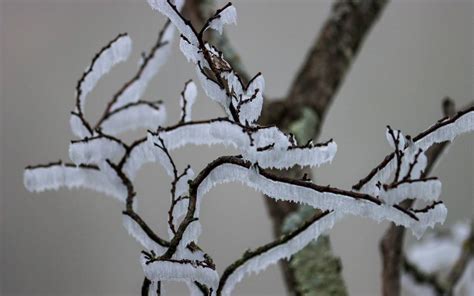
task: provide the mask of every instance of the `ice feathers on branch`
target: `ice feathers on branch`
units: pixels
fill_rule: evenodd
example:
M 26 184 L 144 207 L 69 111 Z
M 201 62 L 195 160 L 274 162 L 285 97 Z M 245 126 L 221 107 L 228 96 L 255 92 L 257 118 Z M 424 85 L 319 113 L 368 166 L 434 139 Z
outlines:
M 155 143 L 155 142 L 143 139 L 142 141 L 137 142 L 136 146 L 132 149 L 130 151 L 124 163 L 123 168 L 124 172 L 129 178 L 134 179 L 136 174 L 141 167 L 143 165 L 150 162 L 157 162 L 161 164 L 167 174 L 172 177 L 173 175 L 173 167 L 168 157 L 161 147 L 161 144 Z
M 379 222 L 384 220 L 388 220 L 411 229 L 416 236 L 421 236 L 428 227 L 432 227 L 437 223 L 443 223 L 446 217 L 447 211 L 444 205 L 440 203 L 424 213 L 416 213 L 404 210 L 396 206 L 389 206 L 372 196 L 330 187 L 319 186 L 310 182 L 280 178 L 267 172 L 254 170 L 250 163 L 236 158 L 222 157 L 210 164 L 205 174 L 199 176 L 199 185 L 197 189 L 197 202 L 196 217 L 199 217 L 199 211 L 202 198 L 210 189 L 219 184 L 238 181 L 274 199 L 289 201 L 306 204 L 321 210 L 335 210 L 337 213 L 367 217 Z
M 224 25 L 229 24 L 236 24 L 237 22 L 237 13 L 235 7 L 230 3 L 227 4 L 227 5 L 217 11 L 206 23 L 201 31 L 201 32 L 200 36 L 206 29 L 210 28 L 215 30 L 222 34 L 223 29 Z
M 179 12 L 183 4 L 183 0 L 174 1 L 168 0 L 148 0 L 149 5 L 154 9 L 158 11 L 163 14 L 170 19 L 171 22 L 175 25 L 179 32 L 189 40 L 191 44 L 197 45 L 199 42 L 195 31 L 190 22 L 183 17 Z
M 158 73 L 160 68 L 166 61 L 171 51 L 171 45 L 174 33 L 174 28 L 168 21 L 158 37 L 158 39 L 148 54 L 144 56 L 144 59 L 137 72 L 115 95 L 107 111 L 114 111 L 128 104 L 136 102 L 141 98 L 152 78 Z
M 93 132 L 91 128 L 82 116 L 82 115 L 76 112 L 71 112 L 70 121 L 69 120 L 71 130 L 74 135 L 79 138 L 83 138 L 92 136 Z
M 142 101 L 136 101 L 138 102 L 128 104 L 116 109 L 104 118 L 103 122 L 101 124 L 102 132 L 112 135 L 116 135 L 123 132 L 134 130 L 139 128 L 150 129 L 155 129 L 165 123 L 166 119 L 166 109 L 161 101 L 154 102 Z
M 336 213 L 327 211 L 321 214 L 317 214 L 297 230 L 271 243 L 265 245 L 254 250 L 246 252 L 241 259 L 235 262 L 224 271 L 220 280 L 218 291 L 218 295 L 230 295 L 236 284 L 242 280 L 247 275 L 254 273 L 258 273 L 281 259 L 288 259 L 303 248 L 313 240 L 317 239 L 321 234 L 333 227 L 333 226 L 340 217 Z
M 333 140 L 320 144 L 315 144 L 309 143 L 303 146 L 296 146 L 290 141 L 289 136 L 285 134 L 275 127 L 257 127 L 249 129 L 242 125 L 227 119 L 221 118 L 208 121 L 196 121 L 165 128 L 156 132 L 149 132 L 148 139 L 152 141 L 158 136 L 163 139 L 165 145 L 169 150 L 173 150 L 189 144 L 200 145 L 214 145 L 218 144 L 237 148 L 245 158 L 255 163 L 264 168 L 288 168 L 296 165 L 305 166 L 317 166 L 331 161 L 334 157 L 337 150 L 337 145 Z
M 387 126 L 386 135 L 387 140 L 392 148 L 395 149 L 403 150 L 405 147 L 405 137 L 401 132 L 400 130 L 394 130 L 389 126 Z
M 326 231 L 330 230 L 337 221 L 348 215 L 367 217 L 376 221 L 388 220 L 408 228 L 418 237 L 435 224 L 444 222 L 448 209 L 437 200 L 441 192 L 441 183 L 435 178 L 422 178 L 427 162 L 425 152 L 432 144 L 452 140 L 457 135 L 474 130 L 474 108 L 467 109 L 450 118 L 445 118 L 414 138 L 406 137 L 399 131 L 388 128 L 386 136 L 394 152 L 356 186 L 359 192 L 318 185 L 306 179 L 301 180 L 278 177 L 266 169 L 286 169 L 298 165 L 312 167 L 331 162 L 337 152 L 337 145 L 332 139 L 324 143 L 298 143 L 293 135 L 284 133 L 277 126 L 259 126 L 257 122 L 262 110 L 265 81 L 260 72 L 245 84 L 218 49 L 203 40 L 203 34 L 208 28 L 222 32 L 224 25 L 236 23 L 236 10 L 230 3 L 215 13 L 201 30 L 197 30 L 179 13 L 184 0 L 148 0 L 149 4 L 169 18 L 153 47 L 142 59 L 137 72 L 114 96 L 95 125 L 90 125 L 83 113 L 85 98 L 99 80 L 112 66 L 128 58 L 131 48 L 131 42 L 127 35 L 120 35 L 97 54 L 91 65 L 78 83 L 76 107 L 70 118 L 71 131 L 80 139 L 71 142 L 69 152 L 73 164 L 54 163 L 26 168 L 24 175 L 25 187 L 31 191 L 81 187 L 88 188 L 116 197 L 124 204 L 123 224 L 128 233 L 138 241 L 144 249 L 141 261 L 145 275 L 155 290 L 165 281 L 181 281 L 188 285 L 191 295 L 230 295 L 235 285 L 248 274 L 261 271 L 281 259 L 288 258 Z M 274 241 L 246 253 L 225 270 L 220 280 L 212 260 L 197 244 L 201 232 L 200 213 L 204 195 L 214 187 L 229 182 L 240 182 L 274 199 L 305 204 L 322 211 L 289 233 Z M 161 102 L 150 102 L 141 100 L 148 85 L 168 56 L 175 26 L 181 34 L 180 48 L 184 56 L 195 65 L 199 82 L 206 95 L 224 109 L 226 117 L 192 122 L 192 108 L 197 95 L 196 85 L 190 80 L 186 83 L 179 100 L 181 114 L 175 125 L 165 126 L 166 111 Z M 148 162 L 159 162 L 171 180 L 171 204 L 167 217 L 169 240 L 163 239 L 155 233 L 137 213 L 136 193 L 133 182 L 140 168 Z M 238 149 L 240 156 L 220 156 L 195 175 L 190 166 L 183 169 L 177 166 L 171 153 L 175 150 L 190 144 L 197 145 L 223 145 Z M 128 145 L 115 135 L 137 128 L 148 128 L 147 137 L 137 139 Z M 398 204 L 408 198 L 434 202 L 422 209 L 405 209 Z
M 153 251 L 159 255 L 163 254 L 166 250 L 165 246 L 163 246 L 152 240 L 140 226 L 138 223 L 129 216 L 124 214 L 122 222 L 124 227 L 131 236 L 136 239 L 136 241 L 140 243 L 147 251 Z
M 215 270 L 203 262 L 194 260 L 175 260 L 171 259 L 163 260 L 148 260 L 145 255 L 142 255 L 141 261 L 144 272 L 147 278 L 156 281 L 179 281 L 183 282 L 192 281 L 196 281 L 204 284 L 216 290 L 217 284 L 218 286 L 219 276 Z
M 202 67 L 209 68 L 207 61 L 203 58 L 199 48 L 192 44 L 183 36 L 181 36 L 180 41 L 180 49 L 184 56 L 186 57 L 187 61 L 196 64 L 200 63 L 200 64 L 204 66 Z
M 116 198 L 121 202 L 125 202 L 126 194 L 126 189 L 116 175 L 109 171 L 106 173 L 100 170 L 95 166 L 87 166 L 83 165 L 77 166 L 73 164 L 64 164 L 62 162 L 49 164 L 44 166 L 31 167 L 27 167 L 24 173 L 24 184 L 27 189 L 32 192 L 41 192 L 47 190 L 57 190 L 63 187 L 70 189 L 78 188 L 80 187 L 90 189 L 101 192 Z M 105 165 L 104 169 L 107 169 L 107 165 Z
M 189 187 L 188 183 L 193 179 L 195 175 L 193 171 L 190 167 L 187 167 L 184 172 L 179 178 L 176 183 L 176 188 L 175 195 L 176 197 L 180 197 L 188 193 Z
M 115 141 L 109 138 L 102 136 L 97 136 L 92 138 L 86 138 L 82 140 L 76 141 L 72 141 L 69 147 L 69 156 L 72 161 L 78 165 L 83 163 L 92 164 L 97 164 L 108 159 L 115 161 L 117 161 L 124 155 L 126 151 L 126 147 L 124 147 L 123 143 Z
M 127 34 L 120 34 L 100 50 L 94 57 L 91 64 L 85 71 L 77 83 L 76 90 L 76 97 L 75 110 L 71 113 L 70 126 L 73 134 L 81 138 L 94 135 L 93 127 L 89 123 L 84 116 L 84 108 L 86 97 L 93 89 L 102 76 L 108 73 L 113 66 L 128 59 L 131 51 L 131 40 Z
M 109 72 L 113 66 L 128 59 L 131 51 L 131 40 L 127 34 L 120 34 L 100 51 L 94 58 L 92 62 L 79 81 L 76 89 L 77 95 L 77 103 L 76 107 L 78 112 L 83 112 L 86 97 L 93 89 L 101 77 Z
M 441 193 L 441 182 L 436 179 L 422 179 L 420 180 L 412 180 L 408 182 L 402 182 L 398 183 L 393 186 L 381 186 L 380 197 L 386 204 L 390 205 L 397 204 L 408 198 L 413 199 L 417 199 L 427 201 L 436 201 Z
M 251 79 L 247 85 L 244 84 L 237 74 L 232 71 L 229 73 L 223 72 L 223 77 L 227 77 L 230 86 L 237 100 L 236 106 L 235 106 L 239 114 L 239 121 L 243 124 L 256 122 L 260 116 L 263 104 L 263 94 L 265 86 L 265 82 L 262 74 L 258 73 L 255 77 Z
M 192 107 L 195 102 L 196 97 L 197 95 L 197 91 L 196 86 L 193 81 L 189 80 L 191 81 L 186 82 L 184 89 L 181 93 L 180 97 L 181 117 L 181 122 L 187 122 L 191 121 Z
M 196 68 L 196 72 L 202 87 L 209 98 L 222 106 L 228 116 L 232 116 L 231 112 L 229 107 L 231 103 L 231 98 L 228 94 L 224 87 L 214 80 L 205 74 L 204 70 L 201 65 L 199 61 Z
M 211 45 L 202 40 L 203 32 L 208 28 L 212 28 L 221 32 L 224 25 L 236 22 L 236 11 L 234 6 L 230 3 L 216 12 L 214 16 L 210 18 L 198 34 L 190 22 L 183 18 L 178 9 L 170 0 L 148 0 L 151 7 L 158 10 L 169 18 L 182 34 L 180 45 L 180 49 L 188 60 L 196 64 L 196 71 L 200 82 L 207 96 L 221 105 L 230 118 L 243 124 L 251 124 L 255 122 L 260 115 L 263 102 L 264 81 L 260 73 L 255 76 L 246 87 L 236 85 L 237 80 L 229 81 L 224 81 L 226 71 L 230 71 L 233 77 L 238 77 L 233 71 L 220 52 Z M 213 72 L 213 78 L 206 73 L 205 68 Z
M 474 107 L 470 107 L 452 116 L 439 121 L 435 124 L 412 139 L 415 146 L 425 150 L 435 143 L 439 143 L 447 141 L 453 141 L 457 135 L 474 131 Z M 383 182 L 387 180 L 396 167 L 394 154 L 391 154 L 384 159 L 380 164 L 369 173 L 369 175 L 359 181 L 353 188 L 362 192 L 372 193 L 378 182 Z

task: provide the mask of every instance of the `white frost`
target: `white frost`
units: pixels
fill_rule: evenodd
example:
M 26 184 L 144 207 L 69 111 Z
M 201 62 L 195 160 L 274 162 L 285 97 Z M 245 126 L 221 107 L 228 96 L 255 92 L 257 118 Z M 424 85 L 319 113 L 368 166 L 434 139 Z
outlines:
M 392 149 L 397 150 L 403 151 L 405 147 L 405 137 L 401 132 L 400 130 L 394 130 L 392 129 L 387 127 L 386 132 L 386 137 L 389 144 L 392 148 Z
M 179 225 L 179 224 L 186 213 L 188 208 L 189 200 L 188 198 L 184 199 L 180 199 L 176 204 L 173 209 L 173 225 Z
M 193 242 L 197 243 L 200 235 L 202 231 L 201 223 L 197 220 L 192 222 L 187 226 L 187 227 L 183 234 L 178 246 L 179 249 L 185 249 L 188 245 L 189 243 Z
M 439 128 L 418 140 L 416 143 L 418 146 L 425 150 L 433 144 L 448 141 L 453 141 L 455 137 L 461 134 L 474 131 L 474 110 L 469 111 L 458 118 L 453 122 L 443 126 Z
M 163 151 L 159 148 L 154 146 L 154 141 L 148 139 L 134 147 L 134 148 L 130 153 L 123 167 L 123 170 L 126 175 L 133 180 L 139 170 L 143 165 L 147 163 L 158 162 L 162 165 L 166 172 L 169 176 L 173 176 L 173 169 L 169 159 Z
M 48 167 L 41 167 L 29 169 L 26 169 L 24 173 L 24 184 L 27 189 L 32 192 L 41 192 L 47 190 L 57 190 L 62 187 L 70 189 L 82 187 L 104 193 L 108 195 L 117 198 L 120 202 L 125 202 L 127 192 L 125 187 L 120 180 L 109 178 L 105 173 L 95 169 L 58 164 Z
M 123 225 L 128 233 L 148 251 L 154 251 L 156 255 L 160 255 L 166 252 L 166 248 L 160 245 L 151 239 L 135 221 L 127 215 L 123 214 Z
M 221 35 L 223 30 L 223 26 L 227 24 L 236 24 L 237 22 L 237 13 L 235 7 L 231 5 L 226 6 L 226 7 L 213 17 L 213 19 L 209 22 L 208 27 L 218 31 Z
M 194 172 L 191 168 L 187 168 L 189 169 L 186 169 L 185 174 L 180 178 L 176 184 L 176 189 L 175 193 L 176 197 L 180 197 L 183 195 L 188 193 L 188 182 L 194 178 Z
M 179 11 L 181 8 L 183 1 L 177 1 L 173 4 L 168 0 L 148 0 L 149 5 L 154 9 L 158 11 L 163 14 L 170 19 L 170 21 L 174 24 L 181 34 L 185 36 L 192 44 L 196 45 L 199 43 L 196 34 L 193 29 L 187 21 L 185 21 L 179 13 Z
M 417 213 L 418 221 L 394 207 L 383 204 L 379 205 L 373 202 L 362 199 L 356 199 L 347 195 L 322 191 L 304 186 L 277 181 L 268 178 L 260 174 L 253 168 L 246 168 L 238 165 L 226 163 L 215 168 L 208 175 L 198 188 L 198 200 L 196 212 L 196 216 L 199 217 L 199 211 L 202 197 L 212 188 L 217 185 L 236 181 L 241 182 L 254 189 L 274 199 L 306 204 L 318 209 L 325 210 L 335 210 L 339 213 L 365 217 L 372 219 L 378 222 L 385 220 L 391 221 L 410 229 L 415 236 L 420 237 L 428 227 L 432 227 L 437 223 L 443 223 L 447 214 L 447 208 L 442 204 L 438 204 L 432 209 L 427 212 L 421 213 Z
M 147 261 L 142 254 L 141 260 L 143 269 L 146 277 L 151 280 L 156 281 L 179 281 L 183 282 L 192 281 L 196 281 L 204 284 L 210 287 L 214 287 L 214 291 L 218 283 L 219 277 L 216 271 L 208 267 L 204 267 L 193 262 L 186 263 L 171 261 L 156 261 L 146 264 Z
M 76 113 L 72 113 L 70 117 L 70 122 L 69 120 L 71 130 L 74 135 L 82 139 L 83 138 L 93 136 L 84 123 Z
M 435 143 L 441 143 L 447 141 L 453 141 L 455 137 L 468 132 L 472 132 L 474 129 L 474 110 L 470 110 L 458 118 L 453 122 L 442 126 L 416 140 L 413 144 L 408 146 L 405 150 L 412 149 L 412 154 L 415 149 L 421 148 L 424 152 Z M 396 159 L 392 158 L 385 166 L 380 169 L 363 185 L 359 191 L 370 194 L 375 194 L 379 191 L 376 185 L 379 182 L 384 183 L 396 169 Z M 426 166 L 426 159 L 422 159 L 425 163 Z M 417 172 L 421 171 L 419 167 Z
M 135 104 L 127 108 L 122 109 L 108 117 L 102 122 L 101 127 L 106 134 L 115 135 L 127 131 L 138 129 L 138 128 L 155 129 L 164 124 L 166 120 L 166 109 L 164 105 L 160 103 L 155 103 L 145 102 L 140 104 Z
M 209 68 L 209 65 L 205 59 L 200 49 L 196 46 L 192 44 L 186 39 L 182 37 L 180 39 L 180 49 L 183 54 L 186 58 L 188 62 L 191 62 L 197 65 L 199 62 L 204 68 Z
M 288 168 L 295 165 L 306 166 L 318 166 L 324 163 L 332 161 L 337 151 L 337 146 L 335 142 L 331 141 L 326 145 L 302 148 L 293 147 L 287 136 L 275 127 L 265 128 L 261 128 L 257 131 L 251 134 L 252 141 L 241 125 L 235 123 L 228 120 L 219 120 L 209 123 L 195 123 L 183 125 L 176 128 L 159 132 L 159 136 L 163 139 L 165 145 L 169 150 L 173 150 L 189 144 L 200 145 L 214 145 L 218 144 L 235 148 L 241 152 L 244 158 L 254 163 L 258 163 L 260 167 L 267 168 Z M 273 148 L 261 151 L 256 148 L 261 148 L 273 144 Z M 149 140 L 153 140 L 156 136 L 149 134 Z
M 206 76 L 203 72 L 202 68 L 198 65 L 196 68 L 196 72 L 202 87 L 207 96 L 217 103 L 222 106 L 228 116 L 232 116 L 229 110 L 231 99 L 227 94 L 226 90 L 220 86 L 214 81 Z
M 122 35 L 111 44 L 110 47 L 103 51 L 101 53 L 90 67 L 90 71 L 88 73 L 84 78 L 79 86 L 80 94 L 79 99 L 78 97 L 81 110 L 85 109 L 84 108 L 85 100 L 86 96 L 90 93 L 102 76 L 108 73 L 114 65 L 127 60 L 130 54 L 131 50 L 131 40 L 128 35 Z
M 256 122 L 260 116 L 262 110 L 263 102 L 263 95 L 265 84 L 263 76 L 264 75 L 258 74 L 250 83 L 247 88 L 246 91 L 241 93 L 242 94 L 237 93 L 242 103 L 240 108 L 239 117 L 240 123 L 244 124 L 247 122 L 252 123 Z
M 157 47 L 150 57 L 147 64 L 142 68 L 140 68 L 138 75 L 140 76 L 136 79 L 117 97 L 116 101 L 110 110 L 113 111 L 130 103 L 137 102 L 143 95 L 152 78 L 158 73 L 161 67 L 165 62 L 171 51 L 171 43 L 174 32 L 174 27 L 171 25 L 167 25 L 164 29 L 160 42 L 162 43 L 169 42 L 158 47 Z
M 222 287 L 222 295 L 230 295 L 236 284 L 242 280 L 244 276 L 249 275 L 252 273 L 258 273 L 264 270 L 269 266 L 276 263 L 281 259 L 289 259 L 294 254 L 304 248 L 307 244 L 316 239 L 322 234 L 331 229 L 334 225 L 342 216 L 334 212 L 332 212 L 314 222 L 306 229 L 285 243 L 272 248 L 253 258 L 247 261 L 233 272 L 229 276 Z
M 188 81 L 190 82 L 186 83 L 185 88 L 181 94 L 180 96 L 181 118 L 185 121 L 183 122 L 187 122 L 191 121 L 192 111 L 192 107 L 195 102 L 197 94 L 197 89 L 195 83 L 192 81 Z
M 117 142 L 112 140 L 105 137 L 98 137 L 88 140 L 83 140 L 71 143 L 69 147 L 69 156 L 72 161 L 76 164 L 96 164 L 109 158 L 112 161 L 118 161 L 124 155 L 126 151 L 123 145 Z
M 438 180 L 419 180 L 421 181 L 408 182 L 402 183 L 395 187 L 385 190 L 382 186 L 379 197 L 387 204 L 390 205 L 397 204 L 406 199 L 415 199 L 427 201 L 434 201 L 438 199 L 441 193 L 441 182 Z

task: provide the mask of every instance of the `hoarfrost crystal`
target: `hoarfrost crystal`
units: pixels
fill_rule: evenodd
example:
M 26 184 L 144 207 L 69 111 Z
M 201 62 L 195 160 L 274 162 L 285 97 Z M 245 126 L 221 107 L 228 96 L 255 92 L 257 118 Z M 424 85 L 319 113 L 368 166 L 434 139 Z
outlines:
M 435 224 L 444 222 L 448 210 L 438 199 L 441 193 L 441 182 L 433 178 L 424 178 L 423 173 L 427 165 L 426 150 L 435 143 L 451 140 L 458 135 L 474 130 L 474 108 L 468 109 L 442 120 L 414 138 L 406 137 L 399 131 L 388 128 L 386 137 L 394 152 L 367 177 L 360 182 L 359 192 L 318 185 L 305 178 L 299 179 L 279 177 L 268 169 L 288 169 L 296 166 L 315 167 L 332 161 L 337 151 L 337 144 L 332 140 L 322 143 L 297 143 L 294 135 L 285 133 L 275 126 L 260 126 L 257 122 L 262 111 L 265 80 L 259 72 L 246 84 L 218 49 L 202 39 L 205 29 L 212 29 L 222 32 L 224 25 L 236 23 L 236 10 L 230 3 L 213 15 L 199 32 L 180 14 L 183 0 L 148 0 L 149 5 L 169 18 L 153 48 L 140 59 L 138 72 L 114 95 L 96 124 L 91 124 L 84 115 L 85 99 L 103 75 L 109 72 L 114 65 L 127 59 L 131 50 L 131 39 L 122 33 L 99 52 L 78 83 L 76 105 L 69 122 L 73 135 L 79 138 L 70 143 L 69 156 L 73 163 L 58 162 L 26 167 L 24 175 L 25 188 L 33 192 L 82 187 L 105 193 L 118 199 L 123 207 L 123 227 L 143 248 L 141 262 L 149 295 L 154 295 L 164 281 L 179 281 L 187 285 L 191 295 L 230 295 L 235 285 L 251 272 L 259 272 L 281 259 L 287 259 L 334 226 L 336 222 L 349 215 L 367 217 L 378 222 L 390 221 L 408 228 L 418 237 Z M 197 244 L 202 230 L 200 214 L 204 197 L 213 187 L 230 182 L 240 182 L 273 199 L 305 204 L 321 211 L 289 233 L 244 255 L 226 269 L 220 278 L 212 258 Z M 169 55 L 175 26 L 181 35 L 180 48 L 185 58 L 195 66 L 199 82 L 205 94 L 224 109 L 224 116 L 206 120 L 193 121 L 191 112 L 197 96 L 197 86 L 191 81 L 187 82 L 179 98 L 181 114 L 177 123 L 166 126 L 166 110 L 160 101 L 143 101 L 144 92 Z M 147 163 L 159 163 L 171 179 L 171 203 L 167 219 L 168 239 L 162 238 L 138 214 L 137 196 L 134 181 L 140 168 Z M 222 145 L 237 149 L 240 155 L 218 157 L 195 174 L 189 165 L 183 170 L 174 161 L 172 151 L 191 144 L 196 145 Z M 147 135 L 128 143 L 116 136 L 139 128 L 148 128 Z M 408 198 L 432 202 L 423 209 L 405 209 L 397 204 Z

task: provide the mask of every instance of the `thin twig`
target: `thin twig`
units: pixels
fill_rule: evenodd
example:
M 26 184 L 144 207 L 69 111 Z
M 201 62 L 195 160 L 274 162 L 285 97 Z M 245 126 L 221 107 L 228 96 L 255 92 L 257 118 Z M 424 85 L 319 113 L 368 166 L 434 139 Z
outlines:
M 400 283 L 401 277 L 402 250 L 404 239 L 405 229 L 392 223 L 382 238 L 379 246 L 382 258 L 382 294 L 385 296 L 399 296 L 401 291 Z M 443 153 L 448 143 L 445 142 L 434 145 L 426 151 L 427 161 L 427 166 L 421 177 L 424 178 L 428 176 L 434 167 L 437 160 Z M 369 176 L 363 179 L 356 185 L 353 187 L 360 189 L 377 171 L 385 166 L 393 158 L 394 154 L 392 153 L 384 159 L 381 164 L 376 167 L 369 175 Z M 443 112 L 445 116 L 454 116 L 454 102 L 447 98 L 443 102 Z M 399 205 L 404 208 L 410 208 L 413 204 L 415 200 L 405 200 Z M 423 133 L 415 138 L 421 138 L 420 135 L 427 134 Z

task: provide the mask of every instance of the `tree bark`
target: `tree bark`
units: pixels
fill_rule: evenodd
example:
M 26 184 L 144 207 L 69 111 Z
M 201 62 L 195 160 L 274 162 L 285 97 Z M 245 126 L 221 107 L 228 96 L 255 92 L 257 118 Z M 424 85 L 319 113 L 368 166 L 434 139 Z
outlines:
M 328 19 L 325 23 L 294 80 L 287 96 L 284 100 L 269 103 L 264 109 L 262 123 L 267 124 L 275 124 L 284 130 L 294 133 L 300 143 L 318 137 L 328 110 L 352 64 L 366 36 L 380 15 L 386 5 L 386 0 L 367 1 L 338 1 L 334 4 Z M 294 295 L 347 295 L 342 273 L 342 266 L 339 258 L 333 255 L 329 237 L 323 236 L 293 256 L 289 263 L 293 281 L 290 289 Z M 275 225 L 286 219 L 286 227 L 290 227 L 295 215 L 302 221 L 307 211 L 303 208 L 296 212 L 290 220 L 287 214 L 293 210 L 286 204 L 268 201 L 270 213 L 280 213 L 286 217 L 272 216 Z

